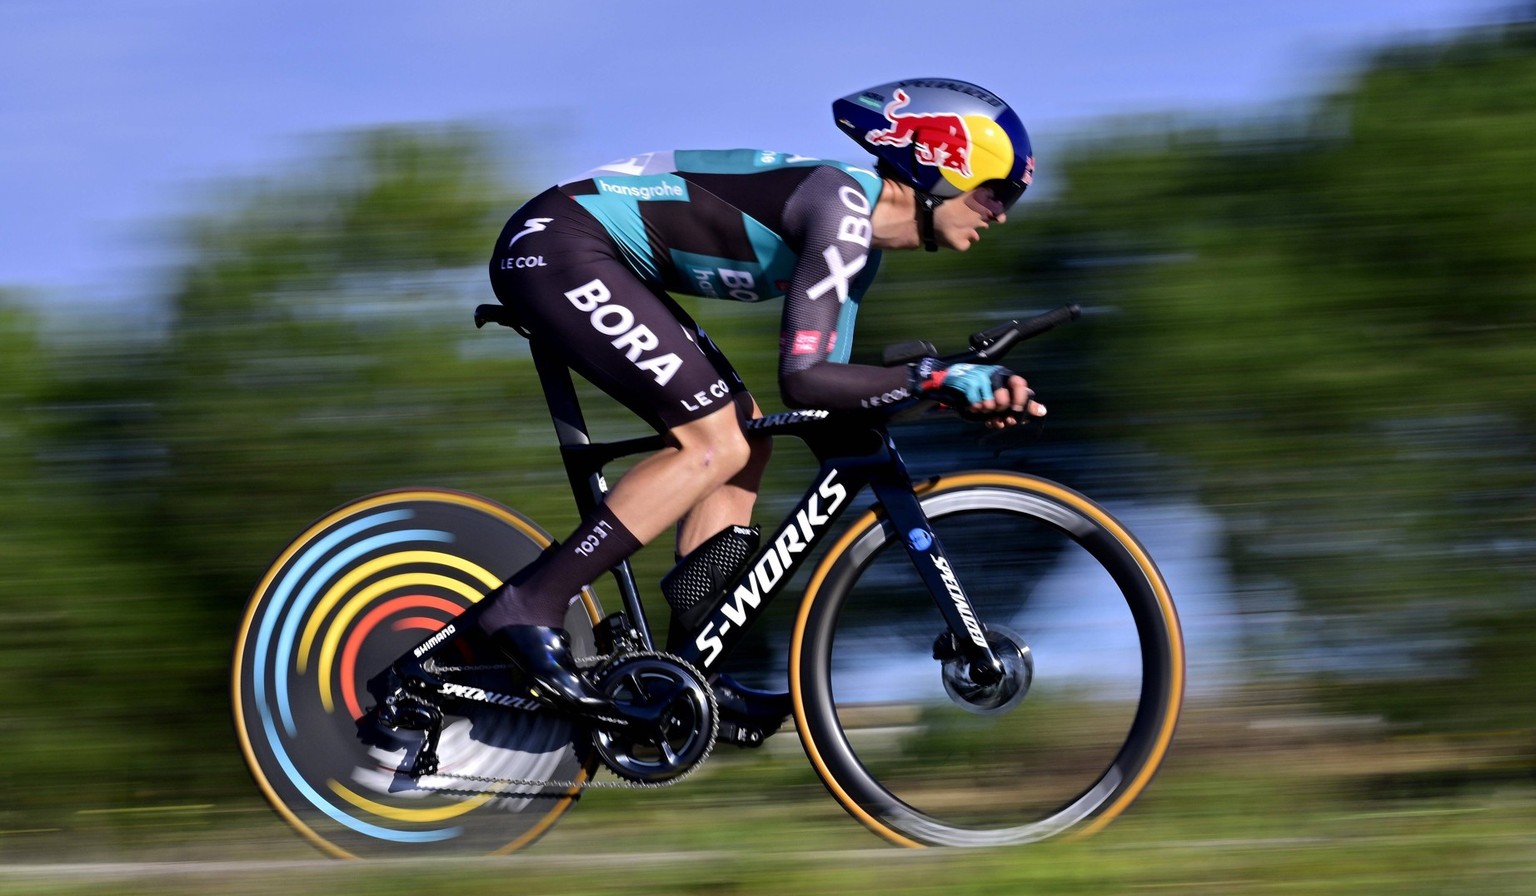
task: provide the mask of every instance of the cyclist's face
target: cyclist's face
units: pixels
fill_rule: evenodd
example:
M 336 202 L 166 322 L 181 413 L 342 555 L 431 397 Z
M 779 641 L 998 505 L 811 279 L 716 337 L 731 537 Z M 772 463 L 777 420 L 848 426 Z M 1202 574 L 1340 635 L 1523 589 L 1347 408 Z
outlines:
M 1003 204 L 996 199 L 988 187 L 980 187 L 942 203 L 934 212 L 935 230 L 941 244 L 957 251 L 964 251 L 980 239 L 980 232 L 994 223 L 1006 223 L 1006 215 Z

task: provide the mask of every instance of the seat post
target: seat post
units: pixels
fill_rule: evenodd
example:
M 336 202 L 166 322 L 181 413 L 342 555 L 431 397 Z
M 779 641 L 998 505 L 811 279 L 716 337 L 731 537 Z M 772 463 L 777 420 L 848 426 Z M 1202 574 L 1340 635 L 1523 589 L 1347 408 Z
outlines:
M 562 460 L 580 513 L 584 516 L 594 510 L 606 492 L 600 469 L 594 469 L 584 456 L 578 461 L 579 449 L 591 444 L 591 438 L 581 408 L 570 369 L 559 355 L 538 338 L 529 336 L 531 353 L 556 434 Z
M 536 371 L 542 386 L 559 445 L 563 447 L 590 444 L 591 440 L 580 406 L 570 369 L 556 352 L 551 351 L 540 339 L 529 337 L 530 348 Z

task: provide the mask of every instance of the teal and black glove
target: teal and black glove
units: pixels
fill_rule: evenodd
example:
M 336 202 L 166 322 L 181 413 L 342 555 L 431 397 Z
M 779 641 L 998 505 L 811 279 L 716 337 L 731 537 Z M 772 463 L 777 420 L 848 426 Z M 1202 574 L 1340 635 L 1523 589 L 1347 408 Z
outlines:
M 1004 366 L 963 363 L 947 365 L 939 359 L 929 357 L 909 365 L 912 394 L 938 401 L 962 411 L 966 410 L 973 404 L 993 399 L 997 390 L 1005 388 L 1013 372 Z

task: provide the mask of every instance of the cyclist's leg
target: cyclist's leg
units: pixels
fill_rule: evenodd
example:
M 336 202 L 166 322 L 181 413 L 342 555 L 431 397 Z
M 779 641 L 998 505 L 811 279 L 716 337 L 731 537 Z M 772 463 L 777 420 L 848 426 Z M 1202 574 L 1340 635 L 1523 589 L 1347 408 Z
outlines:
M 707 539 L 730 526 L 748 526 L 766 467 L 771 455 L 772 439 L 748 436 L 749 458 L 741 471 L 719 487 L 709 492 L 679 521 L 676 542 L 676 554 L 681 558 L 691 553 Z M 763 416 L 761 410 L 728 360 L 703 330 L 692 323 L 680 308 L 676 313 L 693 328 L 702 351 L 710 358 L 731 390 L 743 421 Z
M 766 439 L 752 439 L 748 441 L 749 459 L 741 472 L 707 494 L 679 521 L 677 535 L 677 553 L 680 557 L 687 556 L 708 538 L 731 525 L 744 526 L 749 525 L 765 468 L 771 453 L 771 442 Z
M 540 561 L 537 580 L 523 576 L 509 584 L 528 593 L 510 601 L 497 600 L 481 625 L 487 628 L 514 623 L 556 625 L 571 595 L 681 518 L 695 504 L 738 474 L 751 458 L 735 407 L 742 387 L 728 366 L 717 360 L 718 352 L 676 304 L 638 279 L 621 260 L 620 250 L 597 222 L 578 203 L 554 190 L 533 199 L 508 221 L 491 262 L 491 280 L 498 296 L 542 344 L 556 349 L 573 369 L 668 437 L 669 447 L 636 465 L 614 487 L 604 502 L 562 547 Z
M 641 460 L 616 482 L 602 504 L 587 516 L 568 540 L 545 554 L 498 589 L 478 622 L 489 632 L 510 625 L 560 626 L 569 604 L 581 588 L 666 530 L 706 496 L 720 489 L 743 469 L 750 455 L 733 408 L 726 407 L 704 418 L 679 425 L 666 432 L 670 446 Z
M 641 543 L 647 543 L 673 524 L 694 513 L 701 504 L 725 505 L 745 503 L 750 515 L 751 500 L 740 497 L 743 492 L 755 497 L 755 482 L 749 492 L 744 483 L 752 479 L 748 468 L 754 454 L 741 429 L 735 408 L 729 405 L 708 416 L 667 430 L 666 437 L 676 445 L 643 459 L 616 482 L 605 502 Z M 727 520 L 716 527 L 715 531 L 735 520 Z
M 746 464 L 749 454 L 733 407 L 725 407 L 704 418 L 677 426 L 666 433 L 674 445 L 642 460 L 616 483 L 601 506 L 586 518 L 571 539 L 546 553 L 491 594 L 488 607 L 477 621 L 482 631 L 529 677 L 539 692 L 570 709 L 600 717 L 625 716 L 625 711 L 587 683 L 577 672 L 567 636 L 560 627 L 571 599 L 584 586 L 659 534 L 708 494 L 718 490 Z
M 491 262 L 491 279 L 501 300 L 514 309 L 533 337 L 559 349 L 573 369 L 667 435 L 668 447 L 633 467 L 568 539 L 494 591 L 478 624 L 547 692 L 579 704 L 593 703 L 593 695 L 576 674 L 558 628 L 572 595 L 681 518 L 693 506 L 734 479 L 752 460 L 732 389 L 691 331 L 680 323 L 676 306 L 635 277 L 619 259 L 617 248 L 591 217 L 569 198 L 547 192 L 511 218 Z

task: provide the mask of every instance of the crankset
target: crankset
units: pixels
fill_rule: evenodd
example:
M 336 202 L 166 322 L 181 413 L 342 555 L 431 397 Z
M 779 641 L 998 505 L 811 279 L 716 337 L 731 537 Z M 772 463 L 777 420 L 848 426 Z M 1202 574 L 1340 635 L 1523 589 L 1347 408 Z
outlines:
M 719 711 L 714 691 L 696 669 L 680 659 L 665 654 L 642 651 L 584 660 L 585 674 L 603 694 L 630 711 L 610 725 L 601 720 L 559 714 L 588 732 L 600 761 L 626 781 L 650 787 L 675 782 L 709 756 L 719 731 Z M 398 771 L 412 778 L 434 775 L 440 766 L 437 749 L 446 716 L 480 703 L 513 712 L 559 713 L 519 687 L 490 689 L 487 674 L 500 678 L 514 674 L 512 665 L 459 667 L 427 665 L 424 676 L 404 678 L 389 668 L 367 684 L 378 703 L 357 721 L 359 738 L 370 745 L 397 749 L 405 746 L 411 757 Z M 503 781 L 488 777 L 484 783 L 525 786 L 590 786 L 573 782 Z
M 593 743 L 601 761 L 616 774 L 630 781 L 653 784 L 677 780 L 708 757 L 716 741 L 720 717 L 714 691 L 696 669 L 678 658 L 663 653 L 643 652 L 617 656 L 598 670 L 594 676 L 597 688 L 614 702 L 643 710 L 657 719 L 654 725 L 613 728 L 597 727 L 593 732 Z

